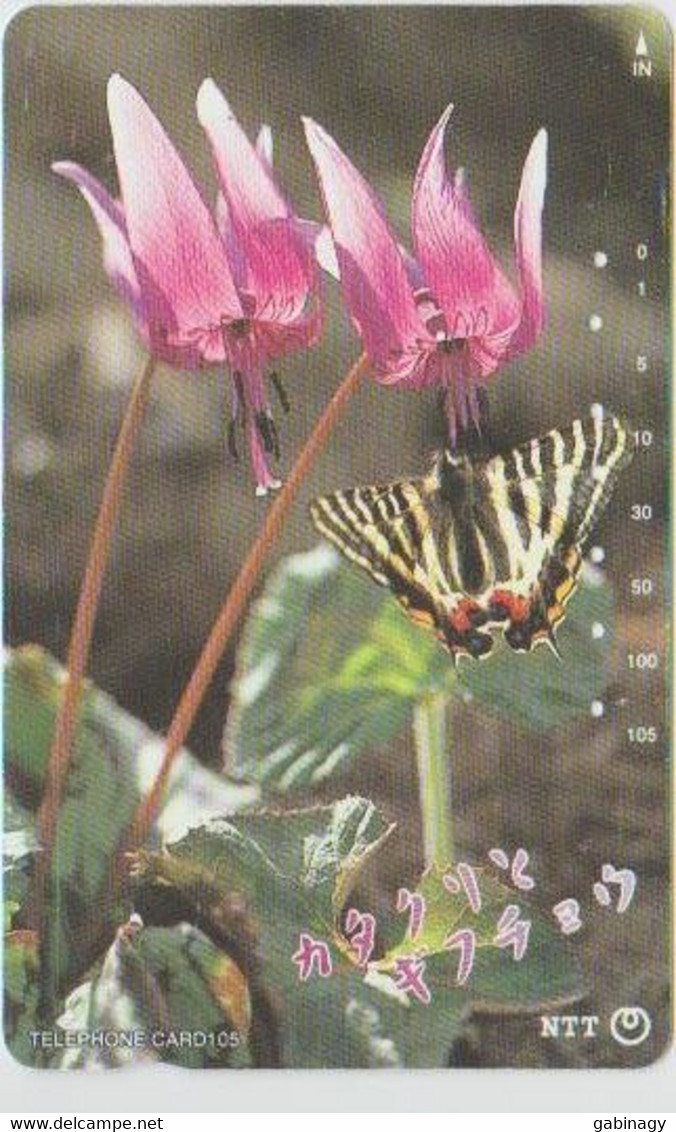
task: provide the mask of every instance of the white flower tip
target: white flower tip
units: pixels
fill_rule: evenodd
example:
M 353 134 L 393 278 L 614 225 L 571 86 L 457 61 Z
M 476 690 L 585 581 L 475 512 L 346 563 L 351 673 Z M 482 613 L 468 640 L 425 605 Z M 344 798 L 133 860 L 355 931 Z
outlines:
M 223 117 L 234 117 L 231 107 L 220 89 L 211 77 L 206 77 L 200 86 L 197 96 L 196 103 L 198 118 L 201 124 L 205 126 Z
M 206 91 L 213 89 L 220 93 L 219 89 L 212 76 L 209 75 L 203 79 L 198 90 L 198 98 Z
M 442 116 L 441 121 L 445 127 L 455 108 L 453 103 L 449 103 L 444 112 Z
M 117 117 L 118 123 L 123 123 L 130 112 L 137 113 L 139 109 L 145 107 L 144 100 L 136 88 L 119 73 L 115 72 L 109 78 L 107 86 L 107 101 L 109 117 L 112 121 Z
M 274 151 L 272 130 L 269 124 L 264 123 L 260 128 L 256 141 L 256 149 L 258 156 L 264 160 L 270 167 L 273 165 Z
M 257 484 L 255 489 L 255 493 L 256 497 L 261 498 L 266 497 L 268 493 L 268 489 L 265 485 L 261 484 Z
M 121 97 L 131 92 L 136 93 L 135 89 L 119 72 L 115 72 L 110 75 L 107 85 L 107 89 L 108 101 L 112 98 Z
M 547 178 L 547 159 L 548 135 L 545 129 L 541 127 L 532 142 L 523 168 L 521 189 L 522 199 L 528 202 L 528 206 L 536 211 L 543 208 Z
M 308 145 L 312 148 L 313 143 L 327 142 L 328 138 L 326 132 L 315 120 L 308 116 L 301 116 L 301 120 L 304 128 Z
M 340 280 L 340 272 L 335 245 L 331 231 L 327 225 L 322 225 L 315 240 L 315 253 L 317 261 L 322 269 L 330 275 L 336 280 Z
M 325 167 L 327 160 L 333 163 L 340 162 L 344 157 L 339 147 L 331 135 L 318 123 L 313 118 L 302 116 L 302 121 L 308 147 L 315 163 L 319 168 L 321 177 L 321 168 Z
M 548 148 L 548 131 L 543 127 L 536 134 L 531 145 L 528 158 L 538 164 L 542 164 L 543 169 L 546 165 Z
M 445 130 L 454 108 L 454 104 L 450 102 L 444 110 L 433 131 L 431 136 L 435 138 L 435 149 L 443 145 Z

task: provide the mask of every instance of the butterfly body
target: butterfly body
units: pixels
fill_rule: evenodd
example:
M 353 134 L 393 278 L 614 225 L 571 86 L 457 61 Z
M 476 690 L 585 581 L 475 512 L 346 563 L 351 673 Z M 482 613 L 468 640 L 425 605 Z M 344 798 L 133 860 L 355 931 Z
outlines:
M 588 417 L 495 457 L 479 460 L 445 451 L 437 454 L 427 475 L 382 486 L 356 488 L 321 497 L 311 505 L 312 518 L 319 531 L 382 585 L 389 588 L 412 620 L 432 630 L 454 659 L 465 655 L 480 659 L 492 651 L 495 630 L 500 628 L 506 641 L 514 651 L 527 651 L 543 642 L 555 648 L 554 631 L 577 584 L 585 543 L 612 491 L 618 475 L 632 456 L 631 433 L 625 422 L 596 405 Z

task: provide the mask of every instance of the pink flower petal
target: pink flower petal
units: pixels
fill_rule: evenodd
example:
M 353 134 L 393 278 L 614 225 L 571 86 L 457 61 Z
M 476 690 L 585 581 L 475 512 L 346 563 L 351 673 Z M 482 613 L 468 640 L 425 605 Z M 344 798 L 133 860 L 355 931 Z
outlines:
M 291 209 L 276 185 L 268 162 L 261 160 L 261 155 L 250 141 L 235 117 L 227 101 L 213 80 L 207 77 L 200 87 L 197 98 L 197 111 L 199 120 L 207 135 L 211 145 L 223 192 L 227 200 L 233 222 L 240 228 L 254 227 L 263 222 L 290 217 Z
M 331 230 L 328 225 L 307 220 L 297 219 L 296 224 L 299 231 L 306 244 L 311 250 L 322 270 L 337 280 L 341 278 Z
M 296 318 L 303 309 L 316 283 L 317 275 L 314 257 L 297 230 L 293 213 L 275 183 L 269 163 L 250 142 L 215 83 L 207 78 L 200 88 L 197 100 L 198 117 L 211 143 L 226 209 L 221 209 L 221 229 L 227 233 L 229 254 L 235 265 L 238 286 L 256 299 L 255 318 L 279 317 L 283 322 Z M 231 242 L 236 242 L 237 248 L 231 248 Z M 227 214 L 227 225 L 222 223 Z
M 142 313 L 142 297 L 128 240 L 126 226 L 121 206 L 110 195 L 103 185 L 92 174 L 76 163 L 62 160 L 51 165 L 53 171 L 71 181 L 78 187 L 90 208 L 102 239 L 104 267 L 114 286 L 138 313 Z
M 227 258 L 233 278 L 240 294 L 247 289 L 247 267 L 245 257 L 232 222 L 229 207 L 223 192 L 219 189 L 216 197 L 215 210 L 216 224 L 225 248 Z
M 274 148 L 272 129 L 268 124 L 264 124 L 260 127 L 256 142 L 256 151 L 261 160 L 265 162 L 271 171 L 273 166 Z
M 247 273 L 246 262 L 235 231 L 231 222 L 228 204 L 223 192 L 219 189 L 216 200 L 216 216 L 217 226 L 226 246 L 226 250 L 230 266 L 238 286 L 242 291 L 247 289 Z M 268 125 L 262 125 L 259 131 L 255 147 L 260 160 L 272 171 L 273 147 L 272 131 Z M 299 229 L 304 222 L 296 220 Z M 223 97 L 223 103 L 227 105 L 226 101 Z
M 307 141 L 317 170 L 327 215 L 330 223 L 346 303 L 370 359 L 385 369 L 394 354 L 419 339 L 425 340 L 429 337 L 418 315 L 411 287 L 399 247 L 387 224 L 381 206 L 368 184 L 330 136 L 311 119 L 304 119 Z
M 277 321 L 284 324 L 296 321 L 306 309 L 319 285 L 319 277 L 313 248 L 307 244 L 294 219 L 271 222 L 248 232 L 246 241 L 247 289 L 256 300 L 255 320 Z
M 412 206 L 412 227 L 415 250 L 426 282 L 445 313 L 451 334 L 453 325 L 459 314 L 472 326 L 483 309 L 486 313 L 488 325 L 497 330 L 515 326 L 519 318 L 520 308 L 516 295 L 491 253 L 474 220 L 462 176 L 453 183 L 447 176 L 444 154 L 445 129 L 453 108 L 449 106 L 432 132 L 423 153 L 415 179 Z
M 472 337 L 468 340 L 467 347 L 472 364 L 471 368 L 473 376 L 479 380 L 490 376 L 503 363 L 509 358 L 514 326 L 508 326 L 501 331 Z
M 52 164 L 53 171 L 71 181 L 78 187 L 89 206 L 102 238 L 104 267 L 118 293 L 130 304 L 139 334 L 156 356 L 170 364 L 188 368 L 196 368 L 200 363 L 199 353 L 194 346 L 172 346 L 162 337 L 154 333 L 148 319 L 146 296 L 142 292 L 137 276 L 132 253 L 129 245 L 125 220 L 120 204 L 112 198 L 103 185 L 91 174 L 76 163 L 64 161 Z
M 192 177 L 158 121 L 138 92 L 119 75 L 112 75 L 108 85 L 108 108 L 128 234 L 137 274 L 147 304 L 150 324 L 171 343 L 189 342 L 194 333 L 218 326 L 222 320 L 241 317 L 242 310 L 224 248 L 208 209 Z
M 231 269 L 239 287 L 246 289 L 246 265 L 231 222 L 228 204 L 223 192 L 219 189 L 217 194 L 215 211 L 217 226 L 226 246 L 226 250 Z M 255 147 L 258 156 L 266 165 L 271 173 L 273 160 L 273 139 L 270 125 L 263 124 L 260 128 Z M 222 107 L 227 114 L 232 114 L 229 105 L 220 91 L 216 92 L 220 99 Z
M 514 219 L 514 230 L 516 261 L 520 279 L 522 303 L 521 320 L 510 345 L 510 357 L 529 348 L 541 333 L 545 319 L 545 309 L 542 270 L 542 216 L 547 176 L 547 131 L 541 128 L 531 145 L 523 170 L 521 184 Z
M 259 433 L 253 421 L 248 421 L 246 427 L 247 438 L 254 475 L 256 482 L 256 495 L 265 497 L 271 490 L 277 490 L 281 485 L 280 480 L 273 476 Z
M 318 300 L 300 317 L 287 323 L 278 319 L 271 321 L 259 320 L 256 324 L 256 337 L 260 347 L 260 359 L 271 359 L 292 352 L 296 352 L 316 344 L 320 337 L 323 327 L 324 315 L 323 306 Z
M 386 369 L 374 375 L 380 384 L 387 386 L 399 386 L 411 389 L 419 389 L 444 383 L 443 369 L 439 357 L 434 349 L 422 350 L 413 344 L 409 349 L 404 350 L 391 360 Z

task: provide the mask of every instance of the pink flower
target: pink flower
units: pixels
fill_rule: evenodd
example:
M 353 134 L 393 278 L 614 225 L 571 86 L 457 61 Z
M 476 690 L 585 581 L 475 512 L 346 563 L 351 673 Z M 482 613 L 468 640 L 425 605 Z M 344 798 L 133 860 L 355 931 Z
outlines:
M 330 136 L 311 119 L 304 120 L 308 144 L 314 160 L 333 237 L 345 301 L 380 383 L 418 388 L 430 385 L 442 386 L 451 443 L 455 444 L 458 430 L 480 422 L 477 387 L 506 362 L 532 346 L 545 323 L 542 277 L 542 212 L 546 182 L 547 134 L 540 129 L 533 142 L 524 166 L 515 215 L 514 230 L 518 291 L 512 286 L 491 253 L 474 220 L 462 170 L 451 181 L 447 174 L 443 152 L 445 129 L 452 110 L 450 105 L 430 135 L 418 168 L 413 191 L 411 220 L 414 257 L 400 246 L 388 226 L 382 206 L 370 187 Z
M 234 403 L 229 445 L 236 451 L 236 429 L 239 424 L 246 432 L 259 494 L 279 485 L 270 472 L 269 455 L 278 453 L 277 435 L 264 382 L 267 365 L 286 353 L 312 344 L 320 333 L 322 315 L 313 243 L 315 228 L 298 220 L 279 192 L 272 174 L 269 130 L 263 129 L 256 148 L 250 143 L 214 83 L 207 79 L 198 93 L 198 112 L 213 149 L 222 194 L 214 215 L 163 128 L 137 90 L 117 74 L 108 83 L 108 107 L 121 195 L 117 202 L 91 174 L 73 162 L 56 162 L 53 170 L 75 182 L 88 202 L 102 237 L 105 269 L 119 293 L 130 303 L 139 332 L 156 358 L 187 369 L 225 363 L 232 374 Z

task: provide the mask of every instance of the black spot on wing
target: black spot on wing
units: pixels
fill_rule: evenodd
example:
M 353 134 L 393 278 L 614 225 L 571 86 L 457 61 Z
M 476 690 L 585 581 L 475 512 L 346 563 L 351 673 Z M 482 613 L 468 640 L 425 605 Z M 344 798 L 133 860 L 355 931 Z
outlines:
M 540 529 L 545 537 L 551 533 L 556 504 L 556 483 L 554 475 L 550 474 L 543 477 L 537 481 L 537 486 L 540 496 Z
M 471 513 L 457 518 L 454 524 L 460 588 L 465 594 L 474 595 L 481 593 L 487 586 L 489 579 L 487 568 L 478 536 L 476 524 Z

